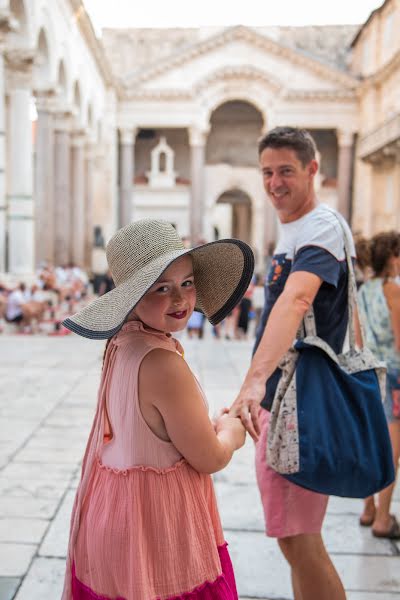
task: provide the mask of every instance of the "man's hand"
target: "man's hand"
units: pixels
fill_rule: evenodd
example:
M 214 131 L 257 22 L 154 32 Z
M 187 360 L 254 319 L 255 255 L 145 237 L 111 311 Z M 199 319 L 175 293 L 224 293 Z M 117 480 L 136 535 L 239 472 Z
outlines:
M 265 395 L 265 381 L 257 382 L 253 378 L 248 381 L 245 381 L 238 395 L 229 412 L 230 416 L 235 416 L 240 417 L 243 425 L 254 440 L 257 441 L 260 433 L 260 429 L 258 420 L 258 416 L 260 404 Z

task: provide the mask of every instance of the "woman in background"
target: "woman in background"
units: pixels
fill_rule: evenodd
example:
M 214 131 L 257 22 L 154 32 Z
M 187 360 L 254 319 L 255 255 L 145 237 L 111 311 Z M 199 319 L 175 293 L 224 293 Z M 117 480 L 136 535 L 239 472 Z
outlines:
M 378 358 L 387 364 L 387 381 L 384 407 L 390 432 L 395 468 L 397 470 L 400 454 L 400 287 L 396 281 L 400 273 L 400 235 L 395 231 L 376 234 L 369 244 L 358 247 L 360 263 L 365 267 L 371 265 L 373 273 L 372 277 L 363 283 L 358 292 L 360 317 L 365 333 L 365 343 Z M 373 496 L 366 499 L 360 522 L 361 526 L 372 526 L 373 536 L 400 540 L 400 526 L 394 515 L 390 514 L 390 508 L 395 482 L 378 494 L 377 505 Z

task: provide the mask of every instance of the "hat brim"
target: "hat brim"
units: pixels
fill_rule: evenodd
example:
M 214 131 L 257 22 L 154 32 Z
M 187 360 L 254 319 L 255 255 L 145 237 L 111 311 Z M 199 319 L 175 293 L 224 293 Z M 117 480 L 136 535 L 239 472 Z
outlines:
M 92 339 L 108 339 L 118 332 L 131 312 L 146 293 L 173 262 L 184 255 L 191 255 L 193 259 L 194 276 L 197 295 L 196 309 L 204 313 L 211 324 L 215 325 L 224 319 L 242 298 L 250 283 L 254 268 L 254 256 L 249 246 L 240 240 L 232 239 L 223 239 L 191 249 L 182 249 L 167 253 L 150 262 L 130 278 L 107 293 L 97 298 L 77 313 L 63 321 L 63 325 L 70 330 L 84 337 Z

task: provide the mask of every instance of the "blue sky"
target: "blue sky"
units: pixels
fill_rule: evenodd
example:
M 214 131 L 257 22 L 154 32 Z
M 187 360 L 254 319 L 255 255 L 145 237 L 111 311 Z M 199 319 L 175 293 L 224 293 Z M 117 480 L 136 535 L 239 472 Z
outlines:
M 103 27 L 182 27 L 246 25 L 292 25 L 361 24 L 366 20 L 371 12 L 382 4 L 382 0 L 337 0 L 333 2 L 324 0 L 248 0 L 241 2 L 222 0 L 203 0 L 195 2 L 188 0 L 142 0 L 138 2 L 130 0 L 83 0 L 98 32 Z

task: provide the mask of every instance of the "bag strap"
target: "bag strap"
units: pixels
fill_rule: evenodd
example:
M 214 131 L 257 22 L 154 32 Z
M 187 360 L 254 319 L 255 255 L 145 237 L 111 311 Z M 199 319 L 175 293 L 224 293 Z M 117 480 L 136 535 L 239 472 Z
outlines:
M 314 337 L 317 336 L 316 325 L 314 311 L 313 306 L 310 307 L 303 318 L 296 335 L 296 340 L 301 340 L 305 338 L 310 336 Z
M 359 314 L 357 288 L 354 269 L 351 254 L 351 249 L 348 234 L 341 220 L 334 211 L 330 210 L 330 211 L 338 221 L 343 233 L 345 254 L 348 270 L 348 311 L 349 309 L 348 325 L 350 350 L 353 354 L 356 350 L 356 339 L 354 321 L 354 315 L 356 308 Z M 363 347 L 365 343 L 364 340 L 365 338 L 363 328 L 360 321 L 361 339 Z
M 335 217 L 339 224 L 343 234 L 344 247 L 348 273 L 348 309 L 349 313 L 348 318 L 348 326 L 350 350 L 353 354 L 356 350 L 356 341 L 354 321 L 354 313 L 355 307 L 358 307 L 356 279 L 351 255 L 351 246 L 348 234 L 341 220 L 333 210 L 327 207 L 330 213 Z M 304 332 L 306 336 L 317 336 L 313 306 L 307 312 L 302 322 L 301 331 L 299 330 L 297 339 L 302 339 Z M 362 344 L 364 345 L 364 331 L 360 322 Z

